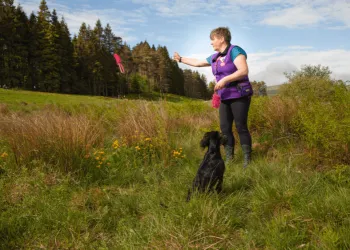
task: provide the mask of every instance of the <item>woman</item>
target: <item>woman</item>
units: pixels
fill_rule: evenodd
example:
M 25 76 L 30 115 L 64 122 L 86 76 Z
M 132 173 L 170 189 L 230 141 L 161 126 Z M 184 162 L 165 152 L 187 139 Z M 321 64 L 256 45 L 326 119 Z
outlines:
M 211 44 L 217 53 L 210 56 L 205 60 L 199 60 L 180 56 L 176 51 L 174 54 L 174 60 L 191 66 L 200 67 L 211 66 L 214 75 L 216 79 L 216 84 L 214 90 L 220 97 L 221 101 L 219 109 L 220 127 L 223 134 L 227 137 L 228 141 L 225 146 L 226 162 L 232 160 L 234 149 L 235 140 L 232 131 L 233 120 L 238 132 L 242 149 L 244 156 L 244 167 L 247 167 L 251 159 L 251 137 L 247 125 L 248 113 L 251 100 L 251 96 L 253 93 L 252 87 L 249 81 L 248 76 L 247 54 L 240 46 L 231 45 L 231 34 L 228 28 L 224 27 L 220 27 L 213 30 L 210 34 Z

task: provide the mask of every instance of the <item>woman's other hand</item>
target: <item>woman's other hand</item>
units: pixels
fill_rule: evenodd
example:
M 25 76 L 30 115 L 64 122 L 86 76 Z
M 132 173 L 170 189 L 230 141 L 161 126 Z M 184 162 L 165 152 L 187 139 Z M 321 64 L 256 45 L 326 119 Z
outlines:
M 216 84 L 214 88 L 214 91 L 217 91 L 224 88 L 226 84 L 226 82 L 222 79 L 217 83 Z

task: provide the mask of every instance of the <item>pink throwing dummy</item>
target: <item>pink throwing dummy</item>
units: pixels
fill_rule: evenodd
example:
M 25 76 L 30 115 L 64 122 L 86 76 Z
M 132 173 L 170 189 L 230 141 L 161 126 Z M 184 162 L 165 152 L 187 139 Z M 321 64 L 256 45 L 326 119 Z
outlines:
M 121 73 L 124 73 L 125 71 L 121 61 L 121 59 L 119 55 L 115 53 L 114 55 L 113 55 L 115 59 L 117 64 L 119 67 Z

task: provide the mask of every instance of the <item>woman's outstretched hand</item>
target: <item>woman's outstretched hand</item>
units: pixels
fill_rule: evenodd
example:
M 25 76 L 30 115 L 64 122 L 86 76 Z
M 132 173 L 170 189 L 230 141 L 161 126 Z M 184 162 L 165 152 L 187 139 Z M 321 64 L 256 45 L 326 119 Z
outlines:
M 177 52 L 174 52 L 174 54 L 173 59 L 178 62 L 179 62 L 181 57 L 180 56 Z

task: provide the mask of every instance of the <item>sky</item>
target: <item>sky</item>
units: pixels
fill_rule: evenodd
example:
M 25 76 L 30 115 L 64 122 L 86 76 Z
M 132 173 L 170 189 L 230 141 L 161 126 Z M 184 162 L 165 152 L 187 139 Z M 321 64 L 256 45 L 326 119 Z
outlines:
M 328 66 L 333 73 L 333 79 L 350 80 L 350 0 L 291 0 L 287 1 L 277 0 L 110 0 L 46 0 L 50 11 L 56 9 L 58 15 L 64 17 L 72 35 L 77 34 L 80 26 L 84 22 L 94 28 L 97 19 L 101 20 L 103 27 L 109 22 L 115 35 L 119 36 L 132 47 L 144 40 L 150 44 L 166 46 L 171 57 L 175 51 L 184 57 L 203 59 L 214 53 L 210 42 L 209 33 L 216 27 L 228 27 L 232 35 L 231 43 L 241 47 L 248 53 L 249 79 L 263 81 L 269 86 L 285 83 L 286 79 L 283 73 L 298 70 L 304 65 L 317 65 Z M 20 4 L 28 15 L 32 12 L 37 13 L 39 8 L 40 0 L 15 0 L 15 5 Z M 183 69 L 189 68 L 198 71 L 206 76 L 209 82 L 214 79 L 210 67 L 198 68 L 180 64 Z

